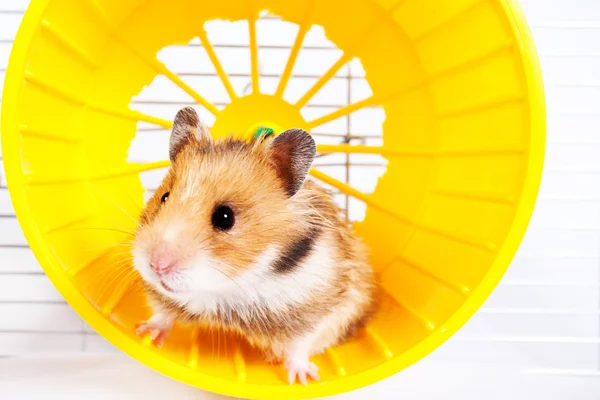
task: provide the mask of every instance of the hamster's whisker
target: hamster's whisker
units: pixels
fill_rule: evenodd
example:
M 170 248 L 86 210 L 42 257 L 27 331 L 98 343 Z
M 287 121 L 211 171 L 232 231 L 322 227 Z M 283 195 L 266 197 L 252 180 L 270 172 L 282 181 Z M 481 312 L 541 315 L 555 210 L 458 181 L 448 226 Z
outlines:
M 139 204 L 134 201 L 129 192 L 122 184 L 122 183 L 115 179 L 114 183 L 116 183 L 119 188 L 127 197 L 131 202 L 141 216 L 142 210 L 142 209 L 139 205 Z M 139 226 L 139 221 L 138 224 Z
M 82 227 L 78 228 L 69 228 L 61 229 L 54 232 L 65 232 L 74 231 L 91 230 L 95 230 L 106 231 L 123 233 L 131 236 L 135 237 L 135 233 L 131 231 L 124 230 L 115 228 L 93 227 Z
M 121 260 L 123 261 L 108 264 L 99 269 L 92 279 L 90 279 L 90 283 L 88 283 L 87 287 L 94 283 L 98 283 L 96 281 L 100 275 L 106 273 L 111 270 L 117 271 L 121 272 L 120 271 L 128 269 L 128 261 L 130 260 Z
M 133 262 L 133 258 L 130 251 L 121 251 L 123 252 L 118 252 L 110 253 L 107 258 L 108 260 L 115 261 L 128 261 Z
M 210 259 L 210 264 L 215 263 L 213 264 L 219 265 L 223 267 L 229 271 L 235 271 L 235 269 L 228 265 L 219 261 L 212 259 Z M 212 269 L 216 271 L 234 283 L 239 287 L 240 286 L 238 282 L 233 278 L 229 276 L 225 273 L 216 268 Z
M 131 255 L 134 248 L 134 247 L 133 243 L 123 243 L 121 244 L 115 244 L 104 246 L 102 247 L 104 248 L 111 249 L 106 253 L 109 255 L 120 254 L 124 254 L 126 253 Z M 115 252 L 111 250 L 124 250 L 120 252 Z
M 89 279 L 87 284 L 85 287 L 85 289 L 89 288 L 91 285 L 97 283 L 97 279 L 99 276 L 113 268 L 122 268 L 122 267 L 127 265 L 129 260 L 125 259 L 119 262 L 115 263 L 110 263 L 102 266 L 99 270 L 95 272 L 94 276 Z
M 137 271 L 133 269 L 129 271 L 128 270 L 126 274 L 125 275 L 120 277 L 116 277 L 111 281 L 110 285 L 107 285 L 104 290 L 108 289 L 114 282 L 121 281 L 128 281 L 135 275 Z M 121 296 L 123 297 L 124 295 L 130 291 L 141 278 L 138 274 L 137 278 L 130 281 L 128 286 Z M 103 294 L 99 299 L 99 300 L 103 298 L 104 292 Z M 120 272 L 119 275 L 122 275 L 122 272 Z
M 106 292 L 114 283 L 120 281 L 120 277 L 122 281 L 125 278 L 127 278 L 132 275 L 135 271 L 133 268 L 125 268 L 115 274 L 115 276 L 111 278 L 109 282 L 105 286 L 97 300 L 100 301 L 103 299 Z
M 251 253 L 240 249 L 236 249 L 236 253 L 239 255 L 249 258 L 253 260 L 257 257 L 257 254 Z M 210 251 L 214 250 L 214 247 L 210 246 L 206 246 L 198 250 L 201 251 Z M 237 269 L 230 265 L 222 264 L 225 266 L 230 270 L 235 272 Z M 217 263 L 219 262 L 215 260 L 213 260 Z
M 137 226 L 139 226 L 139 220 L 134 217 L 121 206 L 113 199 L 98 188 L 95 184 L 84 178 L 82 178 L 84 182 L 90 186 L 99 193 L 114 206 L 136 223 Z
M 212 238 L 208 237 L 204 239 L 197 243 L 198 246 L 199 244 L 199 246 L 205 243 Z M 198 237 L 200 233 L 198 233 L 195 237 L 196 240 L 197 238 Z
M 98 272 L 95 276 L 94 278 L 97 278 L 99 274 L 111 268 L 117 267 L 120 268 L 124 265 L 127 265 L 127 263 L 132 260 L 125 258 L 115 262 L 107 263 L 100 268 Z M 94 279 L 90 280 L 93 284 Z
M 115 243 L 114 243 L 106 245 L 102 245 L 87 247 L 81 250 L 87 252 L 92 251 L 100 249 L 110 249 L 114 248 L 123 247 L 132 249 L 135 247 L 134 246 L 133 242 L 129 242 Z

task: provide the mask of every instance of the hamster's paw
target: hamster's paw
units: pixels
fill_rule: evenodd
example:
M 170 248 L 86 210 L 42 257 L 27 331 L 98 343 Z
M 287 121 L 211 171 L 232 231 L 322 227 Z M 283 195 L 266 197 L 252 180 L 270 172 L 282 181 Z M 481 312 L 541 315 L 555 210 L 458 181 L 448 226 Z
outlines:
M 320 379 L 318 372 L 318 367 L 313 363 L 308 360 L 308 358 L 292 358 L 286 360 L 285 367 L 288 372 L 288 380 L 290 385 L 294 384 L 297 378 L 304 385 L 308 384 L 308 377 L 316 381 Z
M 171 327 L 156 323 L 155 321 L 150 320 L 145 322 L 139 323 L 136 326 L 136 335 L 141 336 L 148 335 L 150 339 L 156 347 L 160 347 L 163 345 L 166 338 L 170 332 Z

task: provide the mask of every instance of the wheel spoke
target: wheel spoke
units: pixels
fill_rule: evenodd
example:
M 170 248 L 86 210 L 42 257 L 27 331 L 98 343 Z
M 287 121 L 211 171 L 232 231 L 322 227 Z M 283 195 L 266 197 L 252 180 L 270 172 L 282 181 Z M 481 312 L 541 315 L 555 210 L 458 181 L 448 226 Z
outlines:
M 168 128 L 172 125 L 171 121 L 127 109 L 124 110 L 112 108 L 104 105 L 87 102 L 77 94 L 75 94 L 61 88 L 56 87 L 42 79 L 30 71 L 25 71 L 24 75 L 26 80 L 40 89 L 69 103 L 83 107 L 87 107 L 92 110 L 121 118 L 137 121 L 144 121 Z
M 353 197 L 372 207 L 388 214 L 409 225 L 413 224 L 409 219 L 399 214 L 393 210 L 376 202 L 371 196 L 360 191 L 347 184 L 340 181 L 314 168 L 310 169 L 310 175 L 317 179 L 322 181 L 327 184 L 338 189 L 343 193 Z
M 376 97 L 373 96 L 366 99 L 348 105 L 340 108 L 333 112 L 308 122 L 308 128 L 311 129 L 329 122 L 341 117 L 351 114 L 356 111 L 366 107 L 377 105 L 379 101 Z
M 164 75 L 189 95 L 199 104 L 206 108 L 210 112 L 214 115 L 218 115 L 219 111 L 216 106 L 206 99 L 193 89 L 186 83 L 176 74 L 171 71 L 161 62 L 157 60 L 152 60 L 148 62 L 150 62 L 156 70 Z
M 203 106 L 214 115 L 217 115 L 219 111 L 213 104 L 203 97 L 182 80 L 179 76 L 171 71 L 161 62 L 155 58 L 146 56 L 133 45 L 127 41 L 120 35 L 118 30 L 114 25 L 113 21 L 108 18 L 107 14 L 100 4 L 95 0 L 92 3 L 93 9 L 100 18 L 108 31 L 112 33 L 115 38 L 129 51 L 158 73 L 164 75 L 189 95 L 199 104 Z
M 126 109 L 128 110 L 119 110 L 108 107 L 98 104 L 89 104 L 88 107 L 93 110 L 117 117 L 131 120 L 136 121 L 141 121 L 150 123 L 166 128 L 172 128 L 172 121 L 146 114 L 137 111 Z
M 454 232 L 428 225 L 417 223 L 406 217 L 401 215 L 393 209 L 381 204 L 369 195 L 362 192 L 345 183 L 342 182 L 312 167 L 310 171 L 310 175 L 319 180 L 339 190 L 343 193 L 353 197 L 363 202 L 372 208 L 387 214 L 395 218 L 406 225 L 413 226 L 418 229 L 427 233 L 446 238 L 456 242 L 479 248 L 489 252 L 494 252 L 497 248 L 497 244 L 484 239 L 467 236 L 461 233 Z
M 373 146 L 355 145 L 345 144 L 335 145 L 317 144 L 317 152 L 327 154 L 334 153 L 357 154 L 369 154 L 390 155 L 395 153 L 388 150 L 381 146 Z
M 291 49 L 285 68 L 283 72 L 278 86 L 275 95 L 279 97 L 283 96 L 292 72 L 300 50 L 301 50 L 304 39 L 311 25 L 306 20 L 299 28 L 295 41 Z
M 345 52 L 330 68 L 327 72 L 325 72 L 313 86 L 303 95 L 301 99 L 296 102 L 295 107 L 301 108 L 306 105 L 311 98 L 326 84 L 332 79 L 341 67 L 351 60 L 350 58 Z
M 222 65 L 215 52 L 213 47 L 208 38 L 206 31 L 203 28 L 200 33 L 199 37 L 204 48 L 208 56 L 223 84 L 231 100 L 235 99 L 237 95 Z
M 256 33 L 256 18 L 252 18 L 252 19 L 248 21 L 249 27 L 249 31 L 251 63 L 252 92 L 256 94 L 260 93 L 259 82 L 259 78 L 258 47 Z

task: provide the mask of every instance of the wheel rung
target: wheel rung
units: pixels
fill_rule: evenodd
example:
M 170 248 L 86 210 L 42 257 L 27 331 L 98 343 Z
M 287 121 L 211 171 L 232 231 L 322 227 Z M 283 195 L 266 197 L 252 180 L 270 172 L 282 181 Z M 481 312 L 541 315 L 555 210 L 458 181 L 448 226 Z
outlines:
M 69 103 L 83 107 L 87 106 L 89 109 L 106 114 L 135 121 L 144 121 L 168 128 L 172 127 L 172 122 L 135 111 L 129 110 L 118 110 L 103 105 L 91 103 L 89 104 L 78 96 L 63 89 L 54 86 L 36 76 L 32 71 L 25 71 L 25 78 L 28 82 L 49 93 Z
M 199 328 L 195 327 L 192 331 L 191 336 L 191 343 L 188 360 L 188 364 L 191 368 L 195 368 L 198 366 L 199 354 Z
M 39 138 L 45 140 L 72 145 L 78 145 L 83 143 L 82 140 L 67 138 L 58 134 L 51 133 L 33 129 L 26 125 L 21 125 L 19 130 L 23 135 L 31 137 Z
M 116 27 L 114 22 L 109 18 L 106 12 L 103 8 L 99 3 L 98 0 L 90 0 L 87 2 L 91 7 L 91 11 L 93 11 L 105 26 L 108 31 L 113 35 L 115 35 L 117 31 L 117 27 Z
M 102 174 L 85 177 L 83 176 L 74 176 L 55 178 L 41 178 L 34 174 L 24 175 L 27 184 L 33 186 L 39 186 L 56 184 L 58 185 L 71 184 L 79 182 L 83 183 L 88 182 L 100 181 L 108 179 L 115 178 L 152 170 L 168 167 L 171 164 L 167 161 L 159 161 L 161 162 L 156 162 L 132 164 L 128 164 L 128 167 L 118 171 Z
M 244 357 L 239 343 L 235 344 L 233 359 L 234 361 L 234 366 L 237 379 L 242 382 L 246 381 L 246 365 Z
M 449 281 L 445 279 L 425 268 L 403 257 L 396 257 L 396 261 L 401 263 L 404 265 L 409 267 L 422 275 L 424 275 L 433 280 L 452 291 L 457 293 L 462 296 L 466 296 L 471 292 L 470 288 L 465 285 L 461 284 L 457 284 Z
M 337 375 L 342 377 L 347 375 L 347 372 L 340 359 L 336 352 L 333 348 L 328 348 L 326 352 L 329 358 L 334 366 L 336 370 Z
M 389 3 L 382 6 L 386 9 L 387 13 L 391 15 L 392 14 L 401 6 L 409 0 L 396 0 L 395 3 Z
M 389 347 L 373 329 L 367 326 L 365 329 L 365 333 L 368 335 L 381 351 L 384 355 L 387 358 L 391 358 L 393 357 L 393 353 Z
M 474 58 L 466 60 L 449 68 L 439 71 L 427 77 L 426 82 L 429 83 L 450 76 L 469 70 L 483 64 L 488 61 L 511 49 L 514 45 L 514 41 L 508 41 L 489 51 Z
M 62 32 L 47 20 L 43 18 L 41 25 L 45 32 L 49 33 L 49 36 L 65 49 L 76 59 L 81 61 L 85 66 L 91 69 L 99 68 L 100 62 L 90 55 L 70 37 L 66 33 Z
M 84 264 L 82 263 L 78 265 L 74 266 L 72 266 L 66 270 L 66 275 L 71 279 L 75 277 L 84 270 L 94 264 L 95 260 L 94 261 Z M 99 259 L 103 258 L 107 256 L 111 253 L 111 250 L 109 249 L 96 258 Z
M 436 328 L 435 324 L 426 317 L 420 313 L 414 308 L 403 301 L 399 299 L 395 296 L 390 296 L 398 305 L 409 313 L 422 323 L 422 324 L 427 330 L 432 331 Z
M 434 227 L 420 224 L 415 226 L 420 230 L 458 242 L 485 250 L 489 252 L 494 252 L 498 246 L 493 242 L 470 237 L 457 233 L 448 231 Z
M 94 219 L 95 215 L 91 214 L 79 218 L 73 219 L 59 225 L 50 227 L 51 226 L 46 226 L 43 230 L 44 234 L 49 235 L 60 231 L 64 229 L 70 228 L 81 223 Z
M 432 191 L 433 194 L 444 197 L 464 199 L 469 200 L 473 200 L 481 202 L 490 203 L 509 205 L 511 206 L 515 204 L 514 196 L 510 195 L 497 194 L 487 193 L 482 193 L 461 191 L 447 190 L 438 189 Z
M 105 305 L 101 307 L 101 313 L 106 317 L 110 316 L 114 310 L 118 305 L 137 278 L 136 276 L 129 276 L 117 284 L 117 288 L 112 292 L 108 300 Z
M 67 91 L 63 89 L 58 88 L 41 79 L 31 71 L 27 70 L 24 73 L 25 80 L 50 94 L 54 95 L 69 103 L 82 106 L 86 103 L 76 95 Z
M 443 112 L 437 114 L 437 117 L 441 119 L 446 119 L 463 116 L 469 115 L 484 111 L 502 107 L 508 105 L 524 101 L 527 98 L 521 94 L 516 94 L 508 96 L 465 107 L 460 109 Z
M 421 33 L 413 38 L 413 42 L 417 43 L 422 41 L 436 32 L 446 27 L 451 23 L 457 19 L 470 11 L 480 4 L 487 2 L 486 0 L 474 0 L 472 3 L 458 12 L 452 15 L 448 18 L 440 22 L 436 25 Z

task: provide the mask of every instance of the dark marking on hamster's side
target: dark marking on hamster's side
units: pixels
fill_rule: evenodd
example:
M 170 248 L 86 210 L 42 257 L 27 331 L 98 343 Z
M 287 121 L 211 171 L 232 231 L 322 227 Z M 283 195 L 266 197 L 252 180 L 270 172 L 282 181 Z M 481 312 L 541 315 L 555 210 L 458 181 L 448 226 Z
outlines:
M 300 238 L 286 247 L 283 253 L 273 264 L 273 268 L 274 272 L 281 274 L 289 273 L 296 269 L 301 262 L 306 258 L 312 250 L 316 241 L 320 235 L 321 231 L 320 228 L 314 228 L 307 231 L 305 235 Z

